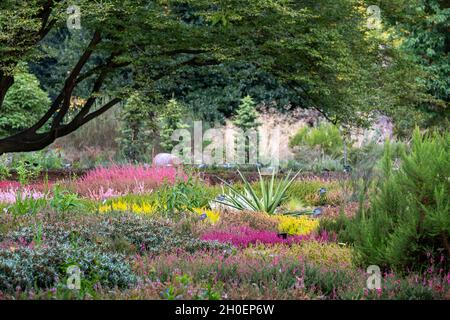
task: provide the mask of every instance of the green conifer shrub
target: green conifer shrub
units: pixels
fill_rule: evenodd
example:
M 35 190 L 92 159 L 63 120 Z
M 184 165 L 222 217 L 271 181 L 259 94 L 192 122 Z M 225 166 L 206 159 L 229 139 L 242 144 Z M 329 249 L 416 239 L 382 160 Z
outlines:
M 449 196 L 450 186 L 450 134 L 438 135 L 422 135 L 417 128 L 413 136 L 410 152 L 402 154 L 400 167 L 396 169 L 392 162 L 390 142 L 386 143 L 383 161 L 383 173 L 370 197 L 370 206 L 366 211 L 362 205 L 355 219 L 350 222 L 350 229 L 360 261 L 365 266 L 373 264 L 385 267 L 404 270 L 408 268 L 421 270 L 432 262 L 447 261 L 447 269 L 450 256 L 450 200 Z
M 162 114 L 159 118 L 160 124 L 160 144 L 164 149 L 165 151 L 170 152 L 176 144 L 176 141 L 172 141 L 172 135 L 175 130 L 180 129 L 185 129 L 189 127 L 183 119 L 187 118 L 186 117 L 186 111 L 180 103 L 175 99 L 173 98 L 168 101 Z

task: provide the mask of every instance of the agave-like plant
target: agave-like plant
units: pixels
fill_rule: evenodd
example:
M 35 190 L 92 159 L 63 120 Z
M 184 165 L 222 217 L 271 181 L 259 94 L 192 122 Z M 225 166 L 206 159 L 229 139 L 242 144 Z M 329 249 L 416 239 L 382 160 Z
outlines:
M 244 191 L 239 191 L 227 182 L 219 178 L 228 188 L 228 193 L 218 197 L 214 201 L 223 205 L 231 207 L 240 210 L 246 210 L 262 212 L 269 214 L 274 214 L 275 211 L 286 198 L 286 193 L 289 188 L 300 172 L 299 171 L 291 177 L 291 172 L 290 170 L 285 178 L 275 183 L 275 172 L 274 170 L 270 179 L 263 179 L 260 171 L 258 168 L 261 197 L 258 196 L 255 190 L 238 169 L 238 172 L 244 184 Z

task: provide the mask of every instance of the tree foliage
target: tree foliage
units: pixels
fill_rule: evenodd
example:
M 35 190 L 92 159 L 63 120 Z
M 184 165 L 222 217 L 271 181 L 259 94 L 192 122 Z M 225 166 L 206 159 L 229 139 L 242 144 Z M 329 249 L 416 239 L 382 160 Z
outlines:
M 241 102 L 236 112 L 236 114 L 233 120 L 233 124 L 244 131 L 244 132 L 250 129 L 256 129 L 260 124 L 258 121 L 258 114 L 255 103 L 251 96 L 246 96 L 240 100 Z
M 121 156 L 132 161 L 138 162 L 141 161 L 148 161 L 152 156 L 152 147 L 156 129 L 155 120 L 155 115 L 152 109 L 152 104 L 137 91 L 130 96 L 121 113 L 122 125 L 120 129 L 118 141 Z
M 4 112 L 0 118 L 0 137 L 11 135 L 27 128 L 28 124 L 36 122 L 39 118 L 39 115 L 45 112 L 50 100 L 46 92 L 41 89 L 38 79 L 32 74 L 28 73 L 26 66 L 21 66 L 19 71 L 16 76 L 15 81 L 6 95 L 3 105 Z
M 117 104 L 137 89 L 145 95 L 154 95 L 160 82 L 184 72 L 217 66 L 228 66 L 234 63 L 250 66 L 258 71 L 253 74 L 266 74 L 298 101 L 299 106 L 316 108 L 334 123 L 366 124 L 371 110 L 402 110 L 420 103 L 422 93 L 413 62 L 407 59 L 396 60 L 398 50 L 376 30 L 367 30 L 366 4 L 358 0 L 329 1 L 325 0 L 283 1 L 275 0 L 179 0 L 161 1 L 127 0 L 95 1 L 81 0 L 76 3 L 81 10 L 81 32 L 76 43 L 61 45 L 57 37 L 67 25 L 69 1 L 47 0 L 18 1 L 7 0 L 0 3 L 0 51 L 0 112 L 4 112 L 3 100 L 14 81 L 18 62 L 29 61 L 35 71 L 42 58 L 53 50 L 53 57 L 64 48 L 70 48 L 71 54 L 68 63 L 58 60 L 57 81 L 51 87 L 59 89 L 52 94 L 52 101 L 37 121 L 19 134 L 0 140 L 0 153 L 41 149 L 60 137 L 72 132 Z M 76 114 L 69 114 L 71 97 L 81 95 L 86 101 Z M 113 98 L 102 106 L 97 106 L 98 97 L 107 94 Z M 46 66 L 55 67 L 55 60 L 47 61 Z M 227 86 L 237 92 L 243 92 L 239 87 Z
M 422 96 L 418 103 L 412 104 L 410 99 L 404 99 L 409 103 L 395 115 L 402 128 L 412 127 L 411 122 L 422 125 L 423 127 L 438 126 L 442 128 L 448 127 L 450 112 L 448 108 L 450 96 L 450 59 L 449 55 L 450 41 L 450 8 L 447 0 L 394 0 L 389 2 L 381 1 L 371 1 L 370 4 L 378 4 L 382 12 L 382 17 L 386 32 L 392 38 L 398 49 L 396 54 L 402 57 L 395 60 L 400 62 L 408 59 L 407 65 L 417 67 L 410 69 L 402 66 L 399 76 L 403 74 L 409 78 L 406 73 L 419 68 L 421 72 L 415 71 L 418 78 L 419 92 L 428 93 Z M 398 97 L 403 98 L 403 94 Z
M 161 113 L 159 118 L 160 126 L 160 144 L 168 153 L 172 150 L 175 144 L 172 140 L 172 135 L 175 130 L 180 129 L 184 129 L 188 127 L 186 123 L 186 111 L 180 103 L 176 99 L 172 98 L 168 102 L 165 106 L 164 110 Z

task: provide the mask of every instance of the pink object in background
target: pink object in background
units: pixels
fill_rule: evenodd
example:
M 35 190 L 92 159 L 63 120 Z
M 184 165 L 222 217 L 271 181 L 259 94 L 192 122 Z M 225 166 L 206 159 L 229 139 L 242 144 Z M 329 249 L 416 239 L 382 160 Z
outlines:
M 158 153 L 154 158 L 152 163 L 154 167 L 158 167 L 177 166 L 181 165 L 182 163 L 181 159 L 174 155 L 167 153 Z

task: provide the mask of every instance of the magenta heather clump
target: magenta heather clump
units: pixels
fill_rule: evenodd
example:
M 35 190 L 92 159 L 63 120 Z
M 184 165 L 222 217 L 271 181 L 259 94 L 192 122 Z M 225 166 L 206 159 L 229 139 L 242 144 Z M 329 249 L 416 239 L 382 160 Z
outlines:
M 79 194 L 96 199 L 106 197 L 104 193 L 115 196 L 131 193 L 138 194 L 149 193 L 164 183 L 174 184 L 177 180 L 186 180 L 187 176 L 179 169 L 172 167 L 159 167 L 137 166 L 130 165 L 120 166 L 116 165 L 111 167 L 99 167 L 90 171 L 83 177 L 77 181 L 76 189 Z
M 257 230 L 247 227 L 239 227 L 226 230 L 215 230 L 204 234 L 200 239 L 207 241 L 216 241 L 224 243 L 229 243 L 235 246 L 244 247 L 255 244 L 290 244 L 299 243 L 303 241 L 321 241 L 319 242 L 335 241 L 336 239 L 335 235 L 331 235 L 325 232 L 319 234 L 315 234 L 294 236 L 290 236 L 284 239 L 275 232 L 271 231 L 263 231 Z

